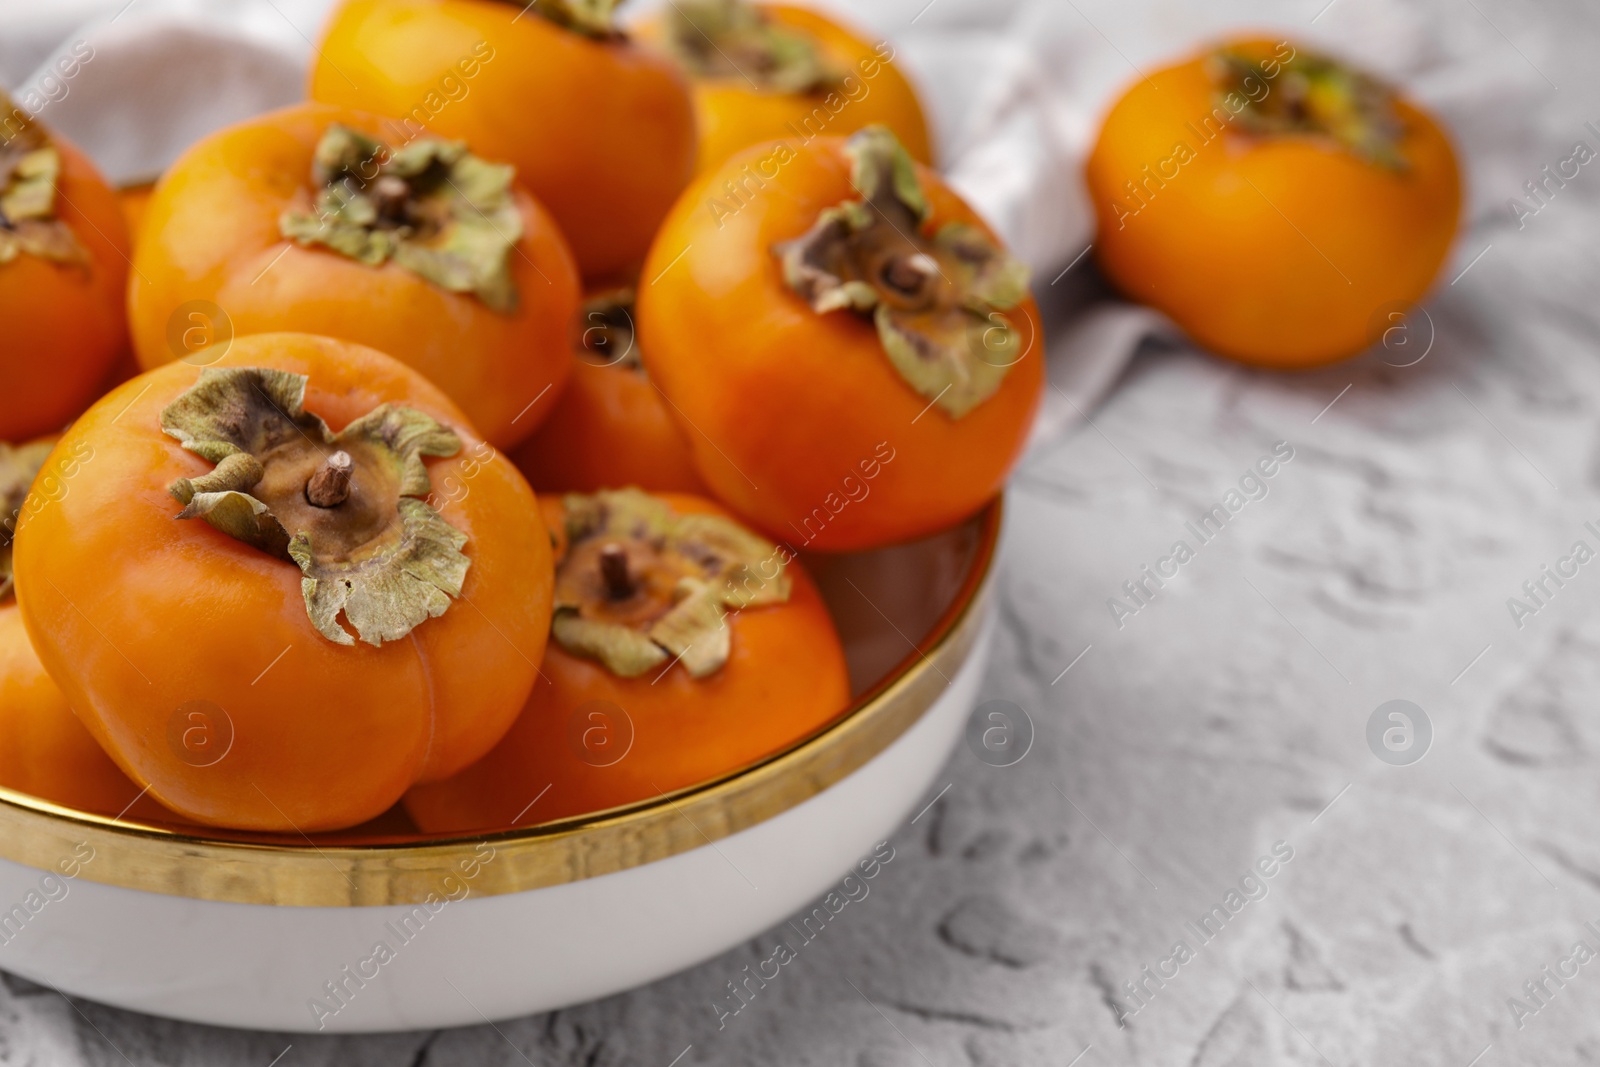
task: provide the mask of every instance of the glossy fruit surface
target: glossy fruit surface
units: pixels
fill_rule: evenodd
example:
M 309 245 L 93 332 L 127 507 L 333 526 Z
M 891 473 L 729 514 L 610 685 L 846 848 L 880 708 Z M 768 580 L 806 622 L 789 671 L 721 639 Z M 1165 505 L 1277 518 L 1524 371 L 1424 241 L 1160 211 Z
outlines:
M 122 187 L 117 190 L 117 195 L 130 237 L 135 243 L 154 189 L 153 181 L 135 185 Z
M 1446 134 L 1429 115 L 1376 80 L 1289 43 L 1243 38 L 1149 75 L 1111 108 L 1087 165 L 1087 181 L 1099 221 L 1095 255 L 1121 291 L 1170 315 L 1195 341 L 1221 355 L 1265 367 L 1309 367 L 1353 355 L 1370 345 L 1429 289 L 1448 253 L 1460 214 L 1461 184 L 1455 157 Z
M 567 235 L 584 276 L 596 280 L 617 276 L 638 265 L 656 228 L 693 171 L 696 147 L 693 108 L 687 85 L 670 62 L 614 33 L 599 36 L 559 25 L 534 6 L 488 0 L 348 0 L 335 10 L 324 32 L 309 81 L 311 98 L 395 116 L 442 136 L 464 139 L 486 157 L 509 162 Z M 554 6 L 609 8 L 605 3 Z
M 935 532 L 973 514 L 998 492 L 1025 443 L 1044 382 L 1043 342 L 1036 307 L 1011 265 L 1008 309 L 968 317 L 965 334 L 934 359 L 893 361 L 881 325 L 841 303 L 823 313 L 790 285 L 777 248 L 816 233 L 820 217 L 860 195 L 854 144 L 874 143 L 871 129 L 850 139 L 820 138 L 794 152 L 772 183 L 719 210 L 707 210 L 725 184 L 768 150 L 755 146 L 698 180 L 677 204 L 652 249 L 638 306 L 639 343 L 645 366 L 682 423 L 700 474 L 717 498 L 760 529 L 799 548 L 845 551 L 888 544 Z M 912 170 L 926 200 L 927 218 L 895 223 L 868 252 L 901 265 L 938 299 L 938 315 L 961 313 L 953 281 L 959 266 L 933 239 L 953 226 L 981 248 L 985 263 L 1005 259 L 992 230 L 936 176 L 919 165 Z M 917 301 L 881 296 L 878 322 L 889 303 L 920 323 Z M 906 375 L 928 369 L 945 378 L 915 386 Z M 944 257 L 942 267 L 923 267 L 933 251 Z M 872 226 L 878 212 L 850 209 Z M 943 405 L 962 397 L 953 412 Z
M 602 294 L 586 305 L 580 321 L 572 377 L 555 408 L 534 435 L 510 454 L 536 491 L 584 492 L 633 486 L 652 492 L 705 492 L 693 465 L 689 443 L 667 404 L 642 369 L 633 327 L 631 290 Z
M 87 729 L 74 716 L 63 694 L 45 671 L 30 645 L 15 603 L 0 605 L 0 785 L 79 811 L 144 820 L 170 817 L 151 801 L 139 798 L 143 788 L 131 781 L 101 749 Z
M 304 104 L 246 121 L 203 139 L 170 167 L 148 204 L 129 294 L 130 317 L 138 359 L 148 369 L 180 358 L 195 362 L 197 349 L 248 333 L 285 330 L 318 334 L 377 348 L 425 375 L 455 401 L 490 441 L 507 447 L 529 434 L 547 407 L 533 403 L 546 389 L 557 395 L 571 370 L 566 337 L 579 300 L 576 272 L 563 237 L 537 202 L 513 182 L 508 194 L 509 222 L 466 212 L 480 229 L 517 238 L 499 257 L 512 306 L 493 306 L 483 291 L 449 289 L 392 258 L 371 264 L 321 244 L 285 236 L 286 212 L 314 223 L 322 188 L 313 176 L 317 152 L 333 132 L 346 129 L 374 139 L 396 154 L 425 145 L 396 122 L 324 105 Z M 357 173 L 344 187 L 368 196 L 384 179 L 366 182 Z
M 142 820 L 170 818 L 115 766 L 72 712 L 63 693 L 49 677 L 31 646 L 13 595 L 13 533 L 22 514 L 47 507 L 67 492 L 71 479 L 92 454 L 82 449 L 65 453 L 46 466 L 55 439 L 48 437 L 17 446 L 0 445 L 0 588 L 0 785 L 70 808 L 113 817 L 123 815 Z
M 406 806 L 420 827 L 429 832 L 507 827 L 583 814 L 654 797 L 730 773 L 805 738 L 843 712 L 851 698 L 844 657 L 834 626 L 813 583 L 796 562 L 783 564 L 790 585 L 784 602 L 749 605 L 728 615 L 729 656 L 721 666 L 697 678 L 681 659 L 626 679 L 591 657 L 574 654 L 552 640 L 541 666 L 542 677 L 512 731 L 487 757 L 450 780 L 417 787 L 407 795 Z M 726 516 L 716 505 L 697 497 L 666 493 L 657 497 L 681 516 Z M 561 500 L 542 502 L 552 529 L 559 531 L 558 558 L 567 555 Z M 622 601 L 614 610 L 626 614 L 632 605 Z
M 483 755 L 509 726 L 529 693 L 550 624 L 550 543 L 524 479 L 474 432 L 458 408 L 415 372 L 371 349 L 303 334 L 236 337 L 226 354 L 203 369 L 175 362 L 127 383 L 99 402 L 60 440 L 51 459 L 81 457 L 58 500 L 24 511 L 15 542 L 18 599 L 38 656 L 90 731 L 122 769 L 168 807 L 202 824 L 284 832 L 341 829 L 380 815 L 415 781 L 446 776 Z
M 0 217 L 9 221 L 0 225 L 0 319 L 4 332 L 0 361 L 5 386 L 0 391 L 0 440 L 20 440 L 61 429 L 96 397 L 101 384 L 126 346 L 127 328 L 123 303 L 131 246 L 116 196 L 89 160 L 70 143 L 31 121 L 19 130 L 9 123 L 0 135 Z M 0 114 L 19 115 L 0 92 Z M 54 183 L 42 172 L 48 167 L 55 172 Z
M 888 42 L 871 42 L 862 32 L 811 8 L 785 3 L 748 4 L 741 0 L 675 4 L 640 28 L 641 37 L 675 57 L 692 81 L 700 140 L 699 171 L 716 169 L 731 155 L 751 145 L 786 141 L 795 145 L 820 135 L 845 136 L 875 123 L 889 126 L 919 163 L 933 163 L 928 127 L 914 87 L 895 63 L 896 52 Z M 718 35 L 718 25 L 740 24 L 729 32 Z M 716 37 L 733 38 L 712 43 Z

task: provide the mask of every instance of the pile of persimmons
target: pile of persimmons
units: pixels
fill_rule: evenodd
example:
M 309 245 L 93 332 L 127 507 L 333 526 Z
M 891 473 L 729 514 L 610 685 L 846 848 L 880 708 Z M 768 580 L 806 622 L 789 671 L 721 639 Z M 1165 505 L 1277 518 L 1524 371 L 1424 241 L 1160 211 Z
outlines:
M 667 794 L 767 757 L 838 718 L 851 698 L 843 649 L 802 554 L 867 550 L 931 535 L 971 517 L 999 492 L 1026 439 L 1044 384 L 1044 344 L 1026 270 L 935 171 L 923 112 L 893 50 L 802 7 L 740 0 L 679 0 L 657 19 L 621 31 L 607 0 L 345 0 L 316 47 L 308 101 L 217 132 L 189 148 L 152 189 L 113 192 L 78 149 L 11 106 L 0 147 L 0 490 L 8 517 L 0 576 L 0 785 L 81 810 L 172 824 L 284 833 L 344 830 L 390 814 L 429 832 L 492 828 L 575 815 Z M 1376 81 L 1278 42 L 1241 40 L 1154 75 L 1113 109 L 1089 167 L 1105 273 L 1218 351 L 1260 364 L 1309 365 L 1363 348 L 1375 308 L 1419 298 L 1446 252 L 1459 203 L 1453 158 L 1434 124 Z M 1343 196 L 1339 226 L 1312 218 L 1331 195 Z M 1328 284 L 1321 259 L 1349 272 L 1349 293 Z M 1290 211 L 1307 216 L 1285 236 L 1267 223 Z

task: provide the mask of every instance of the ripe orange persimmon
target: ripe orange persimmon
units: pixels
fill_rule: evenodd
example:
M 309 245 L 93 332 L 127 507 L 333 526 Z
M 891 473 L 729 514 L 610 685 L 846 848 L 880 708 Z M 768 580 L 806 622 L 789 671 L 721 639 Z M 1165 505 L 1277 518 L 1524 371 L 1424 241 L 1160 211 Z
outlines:
M 242 336 L 205 368 L 175 362 L 124 384 L 89 410 L 58 443 L 53 458 L 90 451 L 58 500 L 23 513 L 15 541 L 18 600 L 38 657 L 103 749 L 165 806 L 198 823 L 264 831 L 329 830 L 358 824 L 386 810 L 416 781 L 445 777 L 482 756 L 511 724 L 528 695 L 548 632 L 552 577 L 549 539 L 525 480 L 475 433 L 457 407 L 414 371 L 369 348 L 305 334 Z
M 23 510 L 45 507 L 67 490 L 67 483 L 91 453 L 64 454 L 40 478 L 36 496 L 28 502 L 28 492 L 53 445 L 46 439 L 15 447 L 0 444 L 0 506 L 4 515 L 0 536 L 0 785 L 71 808 L 113 817 L 123 815 L 143 821 L 170 818 L 118 769 L 73 714 L 63 694 L 46 673 L 28 639 L 12 592 L 12 533 Z
M 471 146 L 408 133 L 399 123 L 323 105 L 305 103 L 241 123 L 202 140 L 170 167 L 148 204 L 129 292 L 129 310 L 137 355 L 146 369 L 180 358 L 196 361 L 195 350 L 231 335 L 280 330 L 316 333 L 375 347 L 422 373 L 449 395 L 491 442 L 507 447 L 529 434 L 548 405 L 533 404 L 546 389 L 560 390 L 570 370 L 568 331 L 580 297 L 576 272 L 564 240 L 542 208 L 515 183 L 513 169 L 478 157 Z
M 732 154 L 753 144 L 800 143 L 820 135 L 845 136 L 874 124 L 888 125 L 918 162 L 932 164 L 929 130 L 914 88 L 894 64 L 895 52 L 887 42 L 871 43 L 857 31 L 811 8 L 785 3 L 752 3 L 747 0 L 681 0 L 638 28 L 642 38 L 666 50 L 692 80 L 700 142 L 699 171 L 717 168 Z
M 842 646 L 817 589 L 788 551 L 750 534 L 703 498 L 629 490 L 541 501 L 557 548 L 556 609 L 539 682 L 512 730 L 485 758 L 451 779 L 413 788 L 405 805 L 422 830 L 430 832 L 499 828 L 578 815 L 643 800 L 725 775 L 781 750 L 827 724 L 848 707 L 850 689 Z
M 510 454 L 536 491 L 589 492 L 630 485 L 652 492 L 705 492 L 693 465 L 689 444 L 663 399 L 645 374 L 635 340 L 632 289 L 601 292 L 585 304 L 576 341 L 573 376 L 555 409 L 531 437 Z
M 1432 118 L 1389 87 L 1336 61 L 1280 41 L 1242 39 L 1223 43 L 1138 83 L 1111 108 L 1087 165 L 1087 181 L 1098 219 L 1095 253 L 1108 276 L 1130 298 L 1152 305 L 1172 317 L 1195 341 L 1221 355 L 1258 366 L 1292 368 L 1319 365 L 1355 354 L 1375 342 L 1404 310 L 1424 296 L 1449 251 L 1460 212 L 1460 177 L 1449 139 Z
M 117 357 L 125 350 L 127 331 L 124 306 L 130 244 L 116 196 L 86 157 L 64 139 L 44 129 L 0 92 L 0 317 L 5 337 L 0 356 L 6 387 L 0 394 L 0 440 L 19 440 L 60 429 L 93 400 Z
M 693 106 L 686 83 L 669 60 L 633 44 L 611 24 L 612 0 L 345 0 L 331 16 L 312 67 L 311 98 L 401 117 L 408 126 L 464 139 L 489 158 L 509 161 L 562 228 L 587 279 L 613 279 L 638 266 L 660 221 L 693 172 L 696 151 Z
M 154 189 L 154 182 L 146 182 L 122 187 L 117 190 L 118 200 L 130 237 L 135 244 Z
M 764 148 L 750 148 L 697 181 L 675 207 L 652 249 L 638 306 L 639 341 L 646 368 L 684 423 L 700 475 L 722 501 L 769 534 L 815 550 L 854 550 L 933 533 L 974 513 L 998 491 L 1025 443 L 1044 380 L 1043 346 L 1036 307 L 1027 293 L 1025 268 L 1009 257 L 977 215 L 932 173 L 913 163 L 884 127 L 872 127 L 847 139 L 822 137 L 792 153 L 778 178 L 729 215 L 708 212 L 705 201 Z

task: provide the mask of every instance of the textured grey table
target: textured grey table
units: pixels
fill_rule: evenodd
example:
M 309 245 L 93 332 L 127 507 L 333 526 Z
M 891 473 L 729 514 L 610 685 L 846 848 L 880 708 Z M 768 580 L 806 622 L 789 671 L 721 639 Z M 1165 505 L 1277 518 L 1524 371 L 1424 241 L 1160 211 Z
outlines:
M 1600 861 L 1600 620 L 1600 562 L 1584 566 L 1518 628 L 1506 603 L 1581 540 L 1600 548 L 1585 522 L 1600 524 L 1600 173 L 1587 167 L 1520 231 L 1502 206 L 1465 234 L 1453 275 L 1483 246 L 1491 249 L 1429 305 L 1434 346 L 1415 367 L 1392 351 L 1311 376 L 1258 376 L 1183 350 L 1146 351 L 1092 423 L 1031 458 L 1012 492 L 999 650 L 984 691 L 1030 711 L 1038 742 L 1016 767 L 994 769 L 959 749 L 937 782 L 943 797 L 892 839 L 898 856 L 856 903 L 720 1031 L 715 1008 L 743 967 L 771 954 L 774 934 L 627 996 L 495 1026 L 348 1040 L 237 1033 L 135 1017 L 0 976 L 0 1064 L 131 1065 L 491 1065 L 1056 1065 L 1408 1064 L 1412 1067 L 1600 1063 L 1600 962 L 1563 964 L 1579 940 L 1600 951 Z M 1563 157 L 1600 111 L 1592 53 L 1600 42 L 1593 5 L 1552 10 L 1470 0 L 1427 5 L 1446 23 L 1493 17 L 1483 48 L 1527 51 L 1558 89 L 1525 117 L 1537 146 L 1499 196 Z M 1151 603 L 1119 628 L 1106 605 L 1279 440 L 1295 455 Z M 1432 721 L 1431 751 L 1410 767 L 1381 763 L 1365 739 L 1369 716 L 1389 699 L 1412 700 Z M 1293 856 L 1227 899 L 1274 845 Z M 1094 295 L 1089 278 L 1057 304 Z M 1527 998 L 1528 981 L 1544 981 L 1544 1004 Z M 1541 968 L 1577 972 L 1559 986 Z M 1142 1006 L 1123 983 L 1144 982 Z

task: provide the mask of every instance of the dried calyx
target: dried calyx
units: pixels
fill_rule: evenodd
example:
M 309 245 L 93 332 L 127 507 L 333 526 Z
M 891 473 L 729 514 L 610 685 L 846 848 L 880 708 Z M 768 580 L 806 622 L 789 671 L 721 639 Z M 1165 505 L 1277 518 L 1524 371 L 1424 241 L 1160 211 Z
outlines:
M 622 37 L 614 22 L 614 11 L 622 0 L 505 0 L 505 1 L 572 31 L 600 40 Z
M 635 296 L 633 289 L 621 288 L 600 293 L 585 302 L 582 309 L 576 346 L 579 357 L 592 365 L 624 368 L 643 374 L 643 364 L 638 349 L 633 315 Z
M 23 506 L 33 483 L 53 447 L 50 442 L 37 442 L 16 446 L 0 443 L 0 506 L 3 510 L 3 518 L 0 522 L 0 601 L 11 595 L 14 582 L 13 565 L 13 541 Z
M 565 497 L 564 551 L 557 563 L 552 637 L 567 653 L 597 660 L 618 677 L 633 678 L 677 661 L 696 679 L 713 674 L 725 664 L 731 652 L 731 633 L 726 621 L 728 611 L 788 601 L 791 582 L 778 548 L 723 516 L 675 513 L 666 503 L 634 488 Z
M 0 265 L 24 253 L 61 263 L 80 262 L 87 256 L 70 228 L 56 214 L 62 158 L 41 126 L 15 106 L 5 92 L 0 95 L 0 162 Z
M 362 641 L 375 645 L 402 637 L 426 619 L 443 614 L 460 591 L 470 562 L 461 550 L 468 539 L 423 500 L 431 488 L 424 457 L 453 455 L 461 449 L 457 435 L 422 412 L 391 404 L 382 404 L 335 435 L 319 417 L 303 410 L 306 376 L 265 368 L 207 368 L 196 384 L 161 411 L 161 428 L 188 449 L 217 465 L 206 476 L 175 481 L 168 490 L 184 506 L 177 519 L 199 518 L 232 537 L 301 568 L 304 602 L 313 625 L 329 640 L 350 646 L 355 640 L 339 621 L 340 612 Z
M 303 245 L 322 245 L 373 267 L 390 260 L 449 291 L 474 293 L 495 311 L 512 312 L 519 302 L 509 259 L 522 233 L 522 220 L 512 195 L 513 167 L 485 162 L 468 152 L 464 144 L 423 136 L 394 151 L 378 141 L 337 123 L 325 132 L 314 153 L 312 176 L 317 192 L 310 210 L 289 209 L 279 219 L 281 234 Z
M 676 60 L 696 78 L 738 79 L 770 92 L 785 93 L 817 92 L 840 82 L 840 75 L 827 61 L 814 37 L 776 23 L 765 11 L 745 0 L 681 0 L 673 5 L 667 27 L 667 43 Z
M 1219 106 L 1230 96 L 1245 103 L 1236 118 L 1241 130 L 1263 136 L 1301 135 L 1327 139 L 1364 159 L 1394 170 L 1404 170 L 1408 164 L 1398 148 L 1405 129 L 1396 109 L 1393 90 L 1376 79 L 1330 58 L 1302 51 L 1282 65 L 1275 78 L 1267 73 L 1264 60 L 1240 50 L 1222 49 L 1212 54 L 1208 63 Z
M 853 161 L 852 182 L 862 197 L 826 209 L 808 233 L 776 246 L 787 285 L 820 313 L 847 310 L 873 319 L 887 357 L 907 384 L 952 418 L 959 419 L 996 392 L 1025 349 L 1018 327 L 1003 313 L 1017 307 L 1027 295 L 1028 270 L 976 226 L 950 221 L 930 236 L 925 230 L 931 211 L 911 157 L 887 128 L 874 125 L 850 137 L 847 149 Z

